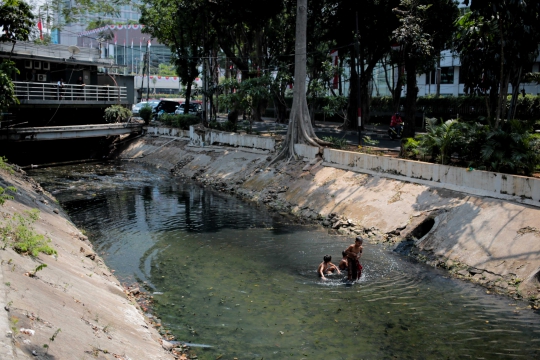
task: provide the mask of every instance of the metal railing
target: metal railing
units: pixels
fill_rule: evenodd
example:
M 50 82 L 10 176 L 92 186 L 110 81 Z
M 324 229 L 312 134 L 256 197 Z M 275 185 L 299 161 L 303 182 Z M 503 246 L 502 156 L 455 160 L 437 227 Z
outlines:
M 25 82 L 14 81 L 15 89 L 15 94 L 20 101 L 28 102 L 37 101 L 67 101 L 82 102 L 86 101 L 103 102 L 118 102 L 125 103 L 127 100 L 127 87 L 86 85 L 85 86 L 70 84 L 65 84 L 62 88 L 53 83 Z

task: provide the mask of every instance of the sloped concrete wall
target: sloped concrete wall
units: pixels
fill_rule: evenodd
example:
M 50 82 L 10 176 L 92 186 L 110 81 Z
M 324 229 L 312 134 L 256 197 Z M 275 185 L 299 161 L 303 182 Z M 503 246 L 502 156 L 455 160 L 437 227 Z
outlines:
M 510 200 L 540 207 L 540 179 L 528 177 L 476 170 L 470 171 L 465 168 L 415 161 L 384 156 L 372 155 L 340 150 L 325 148 L 323 152 L 324 165 L 340 167 L 348 170 L 366 173 L 377 173 L 382 176 L 431 186 L 442 187 L 475 195 L 488 196 L 506 200 Z M 274 138 L 254 135 L 232 133 L 214 130 L 198 130 L 192 126 L 189 131 L 171 128 L 159 127 L 148 127 L 149 134 L 183 137 L 189 138 L 192 145 L 206 146 L 215 144 L 275 151 L 276 142 Z M 295 144 L 295 150 L 299 156 L 309 159 L 315 158 L 319 152 L 319 148 L 302 144 Z

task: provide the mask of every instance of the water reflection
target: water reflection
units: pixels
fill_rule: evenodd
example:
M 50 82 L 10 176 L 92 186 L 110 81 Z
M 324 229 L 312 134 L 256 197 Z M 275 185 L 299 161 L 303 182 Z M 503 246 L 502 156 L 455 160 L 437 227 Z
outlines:
M 536 314 L 515 309 L 525 304 L 515 304 L 511 299 L 485 295 L 485 290 L 451 279 L 424 266 L 411 263 L 381 247 L 365 244 L 364 271 L 360 284 L 347 287 L 339 276 L 325 283 L 319 281 L 314 271 L 325 253 L 332 254 L 335 262 L 350 240 L 329 236 L 321 229 L 291 225 L 264 210 L 191 184 L 175 182 L 166 173 L 136 165 L 102 165 L 38 171 L 34 174 L 50 190 L 59 190 L 57 196 L 77 224 L 87 230 L 97 249 L 122 280 L 146 282 L 156 294 L 156 310 L 180 340 L 214 346 L 200 349 L 198 353 L 200 359 L 226 358 L 259 359 L 305 358 L 310 359 L 408 358 L 539 358 L 540 328 Z

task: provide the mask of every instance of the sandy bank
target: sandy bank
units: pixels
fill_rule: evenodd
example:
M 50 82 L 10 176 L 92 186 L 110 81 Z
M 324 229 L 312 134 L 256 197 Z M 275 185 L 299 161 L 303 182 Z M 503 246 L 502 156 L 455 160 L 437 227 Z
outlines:
M 280 163 L 272 167 L 267 166 L 272 155 L 265 151 L 213 146 L 202 147 L 190 146 L 186 140 L 155 136 L 146 136 L 131 143 L 119 152 L 119 157 L 149 164 L 168 169 L 178 176 L 194 179 L 205 185 L 211 185 L 219 190 L 236 194 L 250 200 L 261 202 L 281 212 L 293 213 L 302 219 L 317 222 L 345 236 L 362 235 L 375 242 L 389 242 L 401 252 L 427 262 L 433 266 L 446 268 L 455 276 L 469 279 L 495 291 L 530 300 L 533 307 L 537 307 L 540 293 L 539 275 L 540 267 L 540 208 L 497 199 L 474 196 L 454 191 L 324 166 L 321 161 Z
M 136 306 L 128 299 L 121 285 L 99 256 L 93 252 L 90 242 L 71 222 L 56 203 L 55 199 L 31 179 L 21 172 L 10 173 L 0 168 L 0 187 L 14 186 L 17 190 L 13 200 L 8 200 L 0 209 L 2 229 L 11 224 L 19 224 L 18 215 L 28 219 L 24 212 L 33 209 L 39 210 L 39 218 L 32 224 L 26 224 L 27 228 L 33 227 L 36 234 L 46 235 L 51 241 L 49 246 L 56 251 L 57 255 L 48 255 L 41 253 L 36 258 L 13 251 L 11 236 L 3 237 L 0 255 L 0 302 L 3 308 L 0 317 L 0 359 L 82 359 L 86 358 L 109 359 L 173 359 L 172 355 L 164 350 L 158 341 L 160 337 L 157 331 L 149 325 Z

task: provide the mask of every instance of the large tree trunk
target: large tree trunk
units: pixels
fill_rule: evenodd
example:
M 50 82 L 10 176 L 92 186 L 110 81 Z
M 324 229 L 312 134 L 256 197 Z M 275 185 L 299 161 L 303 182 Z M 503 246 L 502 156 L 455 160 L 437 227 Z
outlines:
M 349 97 L 347 113 L 347 120 L 343 127 L 345 129 L 356 129 L 357 125 L 358 113 L 358 78 L 358 74 L 356 70 L 356 62 L 355 55 L 351 56 L 350 66 L 351 72 L 349 89 Z
M 362 120 L 362 130 L 364 130 L 364 126 L 369 123 L 370 119 L 370 107 L 372 88 L 369 83 L 369 79 L 361 79 L 361 98 Z
M 286 117 L 287 108 L 286 103 L 283 97 L 279 96 L 273 96 L 275 112 L 276 122 L 279 123 L 285 123 Z
M 418 89 L 417 90 L 416 75 L 416 59 L 407 59 L 405 65 L 407 80 L 406 108 L 405 110 L 406 114 L 406 124 L 403 131 L 403 137 L 415 137 L 415 123 L 416 105 Z
M 189 112 L 190 96 L 191 98 L 192 83 L 193 82 L 189 81 L 186 86 L 186 98 L 184 108 L 184 115 L 188 114 Z
M 293 100 L 287 134 L 281 150 L 271 163 L 273 163 L 281 159 L 285 158 L 289 159 L 297 157 L 294 147 L 295 144 L 305 144 L 317 147 L 321 145 L 330 145 L 329 143 L 318 139 L 314 131 L 310 120 L 306 97 L 306 69 L 307 47 L 306 35 L 307 19 L 307 0 L 297 0 L 296 38 L 295 49 L 295 64 L 294 83 Z

